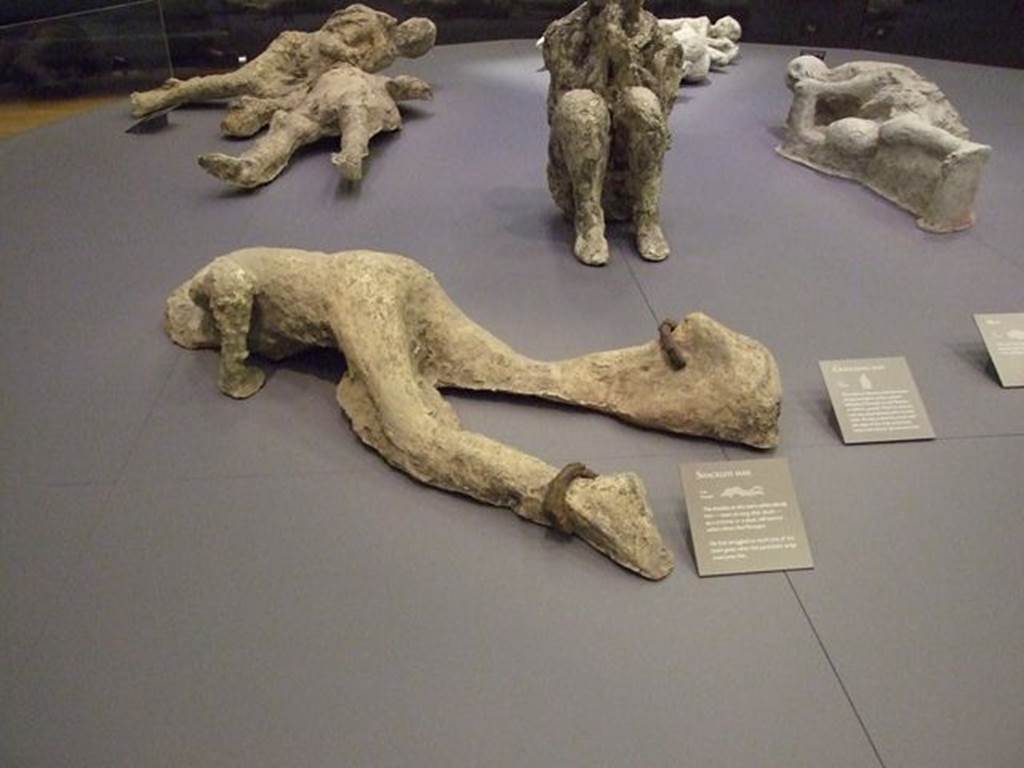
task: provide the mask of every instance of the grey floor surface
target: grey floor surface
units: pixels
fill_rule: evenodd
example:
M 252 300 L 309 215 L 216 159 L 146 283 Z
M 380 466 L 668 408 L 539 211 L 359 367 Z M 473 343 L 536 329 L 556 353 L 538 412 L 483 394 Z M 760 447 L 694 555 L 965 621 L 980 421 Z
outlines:
M 996 148 L 979 195 L 977 229 L 948 237 L 922 233 L 909 216 L 864 189 L 791 164 L 772 153 L 790 99 L 781 75 L 794 49 L 744 44 L 742 62 L 703 87 L 685 88 L 672 118 L 675 145 L 666 162 L 664 222 L 677 252 L 663 265 L 642 264 L 616 229 L 608 268 L 585 269 L 570 256 L 570 229 L 557 215 L 544 186 L 546 75 L 529 41 L 444 47 L 399 69 L 432 79 L 437 99 L 414 110 L 400 136 L 377 140 L 365 182 L 354 192 L 340 184 L 323 145 L 304 151 L 276 183 L 254 194 L 233 193 L 195 167 L 197 153 L 238 146 L 217 136 L 218 109 L 181 109 L 159 136 L 127 136 L 124 104 L 0 143 L 0 398 L 0 766 L 445 766 L 699 766 L 703 768 L 1020 768 L 1024 763 L 1024 393 L 998 387 L 970 314 L 1024 310 L 1024 73 L 919 59 L 913 65 L 941 84 L 979 139 Z M 600 471 L 633 469 L 641 475 L 679 567 L 658 585 L 625 573 L 578 541 L 566 542 L 505 512 L 416 484 L 360 445 L 332 398 L 342 362 L 326 354 L 277 366 L 264 391 L 248 402 L 231 402 L 215 389 L 216 355 L 178 350 L 160 332 L 161 303 L 171 289 L 216 255 L 245 245 L 383 249 L 417 257 L 476 320 L 534 357 L 555 358 L 652 339 L 658 319 L 700 309 L 770 345 L 780 362 L 786 389 L 781 455 L 790 460 L 817 564 L 813 571 L 700 580 L 688 551 L 678 463 L 755 456 L 752 451 L 639 430 L 600 416 L 533 402 L 453 395 L 465 424 L 558 463 L 581 459 Z M 909 359 L 939 437 L 930 443 L 843 447 L 837 435 L 816 363 L 821 358 L 902 355 Z M 830 62 L 858 56 L 833 50 Z

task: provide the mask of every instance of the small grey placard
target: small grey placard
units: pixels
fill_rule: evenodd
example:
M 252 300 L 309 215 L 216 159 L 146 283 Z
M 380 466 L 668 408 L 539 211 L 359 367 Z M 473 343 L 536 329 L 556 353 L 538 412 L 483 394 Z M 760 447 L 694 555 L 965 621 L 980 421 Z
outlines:
M 814 568 L 802 517 L 793 487 L 788 465 L 784 458 L 687 464 L 681 466 L 682 482 L 698 572 L 702 576 Z
M 974 317 L 1003 387 L 1024 387 L 1024 313 L 1002 313 L 1000 314 L 975 314 Z
M 935 435 L 905 357 L 889 357 L 820 361 L 820 365 L 844 443 L 848 444 L 933 439 Z

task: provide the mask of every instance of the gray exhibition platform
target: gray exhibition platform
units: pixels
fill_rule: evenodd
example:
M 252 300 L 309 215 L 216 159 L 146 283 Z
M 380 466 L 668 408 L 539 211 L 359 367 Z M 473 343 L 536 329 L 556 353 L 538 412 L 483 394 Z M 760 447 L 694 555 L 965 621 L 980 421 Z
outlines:
M 742 61 L 704 86 L 683 88 L 672 121 L 675 144 L 666 161 L 664 219 L 675 254 L 663 265 L 640 262 L 623 230 L 612 230 L 612 262 L 602 270 L 580 266 L 546 187 L 545 73 L 531 41 L 448 46 L 394 68 L 432 80 L 437 97 L 410 110 L 402 135 L 378 139 L 361 189 L 341 185 L 325 145 L 305 150 L 276 182 L 254 194 L 237 194 L 196 167 L 199 152 L 240 146 L 218 136 L 219 109 L 180 109 L 162 134 L 129 136 L 126 103 L 0 143 L 0 338 L 3 440 L 0 458 L 0 766 L 231 766 L 402 767 L 1021 768 L 1024 753 L 1024 391 L 999 387 L 971 313 L 1024 311 L 1024 72 L 927 60 L 905 60 L 944 88 L 978 139 L 995 147 L 977 202 L 978 226 L 965 234 L 938 236 L 918 231 L 910 216 L 858 185 L 815 173 L 773 153 L 790 100 L 782 75 L 794 48 L 743 44 Z M 658 320 L 700 310 L 770 346 L 779 361 L 785 386 L 781 456 L 789 459 L 817 566 L 811 571 L 700 579 L 689 553 L 679 463 L 756 456 L 755 451 L 637 429 L 602 416 L 549 404 L 478 395 L 451 396 L 466 425 L 559 464 L 582 460 L 598 471 L 635 470 L 642 477 L 678 570 L 655 584 L 620 569 L 579 540 L 568 541 L 503 511 L 415 483 L 358 442 L 333 399 L 343 363 L 336 355 L 309 355 L 275 367 L 265 389 L 250 401 L 234 402 L 216 390 L 217 354 L 177 349 L 161 332 L 165 295 L 213 257 L 246 245 L 399 251 L 422 261 L 470 316 L 524 352 L 550 359 L 654 339 Z M 819 359 L 906 355 L 939 437 L 935 442 L 842 446 L 818 369 Z M 829 63 L 876 55 L 831 50 Z

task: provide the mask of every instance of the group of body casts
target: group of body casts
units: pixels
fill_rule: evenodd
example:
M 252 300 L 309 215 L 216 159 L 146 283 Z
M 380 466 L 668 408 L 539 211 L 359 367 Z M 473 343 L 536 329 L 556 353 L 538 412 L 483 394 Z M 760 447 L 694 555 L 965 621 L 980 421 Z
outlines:
M 201 156 L 198 163 L 208 172 L 236 186 L 249 189 L 270 182 L 282 172 L 297 149 L 327 136 L 341 136 L 341 148 L 331 159 L 346 180 L 360 181 L 371 138 L 383 131 L 394 131 L 402 127 L 398 101 L 432 98 L 431 86 L 421 79 L 406 75 L 391 77 L 375 74 L 402 57 L 416 58 L 428 52 L 434 45 L 437 27 L 427 18 L 413 18 L 399 24 L 394 17 L 357 3 L 331 15 L 320 29 L 311 33 L 287 31 L 278 36 L 265 51 L 236 71 L 184 80 L 172 79 L 156 90 L 132 94 L 133 115 L 140 117 L 188 103 L 231 99 L 221 130 L 225 135 L 246 139 L 270 127 L 254 146 L 238 158 L 215 152 Z
M 782 391 L 776 362 L 767 348 L 700 313 L 663 323 L 645 344 L 550 363 L 533 360 L 512 349 L 464 315 L 425 268 L 402 256 L 360 250 L 329 254 L 257 247 L 218 257 L 172 293 L 165 307 L 165 330 L 181 347 L 220 349 L 220 389 L 234 398 L 248 398 L 262 387 L 265 374 L 247 361 L 252 351 L 274 361 L 313 347 L 338 349 L 348 362 L 336 393 L 359 438 L 396 467 L 426 483 L 513 510 L 522 518 L 581 538 L 622 566 L 653 580 L 669 575 L 674 559 L 657 531 L 640 478 L 631 473 L 598 476 L 579 463 L 559 468 L 465 428 L 440 393 L 447 388 L 495 391 L 545 398 L 603 412 L 645 427 L 769 448 L 777 444 Z M 550 79 L 547 108 L 550 129 L 547 177 L 553 199 L 575 225 L 574 255 L 585 265 L 606 263 L 605 218 L 630 222 L 641 257 L 660 262 L 671 251 L 660 223 L 661 171 L 670 140 L 668 120 L 681 79 L 691 64 L 676 34 L 692 26 L 660 23 L 635 0 L 590 0 L 548 27 L 541 47 Z M 428 19 L 397 20 L 360 4 L 334 14 L 313 33 L 284 32 L 265 52 L 233 73 L 177 81 L 131 97 L 137 117 L 189 102 L 232 99 L 221 129 L 229 136 L 263 135 L 243 155 L 205 154 L 199 162 L 207 171 L 240 187 L 264 185 L 282 171 L 295 149 L 325 136 L 341 136 L 341 149 L 331 158 L 346 179 L 360 179 L 372 136 L 401 126 L 398 101 L 431 97 L 430 85 L 415 77 L 376 74 L 400 57 L 420 57 L 433 46 L 437 30 Z M 827 172 L 856 178 L 919 215 L 922 226 L 946 232 L 973 222 L 969 204 L 989 148 L 971 142 L 958 115 L 938 88 L 905 67 L 864 61 L 832 68 L 803 56 L 790 65 L 787 82 L 795 95 L 781 154 Z M 717 24 L 718 52 L 734 57 L 739 25 Z
M 735 58 L 738 26 L 706 24 L 707 19 L 677 19 L 665 24 L 643 9 L 640 0 L 591 0 L 549 27 L 542 50 L 551 78 L 547 109 L 551 132 L 548 177 L 552 197 L 575 225 L 575 254 L 582 263 L 595 266 L 608 262 L 604 217 L 631 222 L 640 256 L 653 262 L 665 259 L 671 250 L 660 225 L 661 170 L 670 139 L 668 117 L 684 74 L 691 68 L 680 34 L 690 41 L 696 33 L 718 41 L 719 63 Z M 237 157 L 218 152 L 201 155 L 198 163 L 210 173 L 238 187 L 250 188 L 269 183 L 282 172 L 297 149 L 327 136 L 340 136 L 340 148 L 331 159 L 348 181 L 361 180 L 371 138 L 378 133 L 401 128 L 400 101 L 432 98 L 431 85 L 415 76 L 376 74 L 402 57 L 415 58 L 428 52 L 436 40 L 436 27 L 430 20 L 416 17 L 400 23 L 391 16 L 357 3 L 333 14 L 319 30 L 310 33 L 285 31 L 264 52 L 234 72 L 166 82 L 161 88 L 132 95 L 133 114 L 142 117 L 186 103 L 231 100 L 220 130 L 229 137 L 247 138 L 267 129 L 251 148 Z

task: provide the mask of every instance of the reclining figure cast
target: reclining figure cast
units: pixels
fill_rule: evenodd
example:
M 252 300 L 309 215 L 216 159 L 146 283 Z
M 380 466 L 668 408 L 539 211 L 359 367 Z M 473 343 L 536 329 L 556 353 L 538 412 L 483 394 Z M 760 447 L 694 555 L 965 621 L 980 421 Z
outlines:
M 511 510 L 524 519 L 576 535 L 619 564 L 649 579 L 660 579 L 671 573 L 674 558 L 662 542 L 639 478 L 631 472 L 599 476 L 574 463 L 559 471 L 541 460 L 464 428 L 439 389 L 456 388 L 534 396 L 599 411 L 641 426 L 769 448 L 778 444 L 781 386 L 775 360 L 765 347 L 698 312 L 659 328 L 658 339 L 630 348 L 599 352 L 550 363 L 524 357 L 469 319 L 450 299 L 429 271 L 404 256 L 359 250 L 327 254 L 288 249 L 251 248 L 217 258 L 171 294 L 166 303 L 165 329 L 174 342 L 189 349 L 220 349 L 219 389 L 235 398 L 248 398 L 264 384 L 264 373 L 246 362 L 251 351 L 275 361 L 314 347 L 340 350 L 348 367 L 337 389 L 337 398 L 358 436 L 396 467 L 423 482 Z
M 916 215 L 919 228 L 943 234 L 968 228 L 974 224 L 973 202 L 992 147 L 970 141 L 969 132 L 956 109 L 937 85 L 906 66 L 876 61 L 854 61 L 830 68 L 818 58 L 804 55 L 791 60 L 787 70 L 787 84 L 794 96 L 787 120 L 785 141 L 777 150 L 782 156 L 828 174 L 854 179 Z

